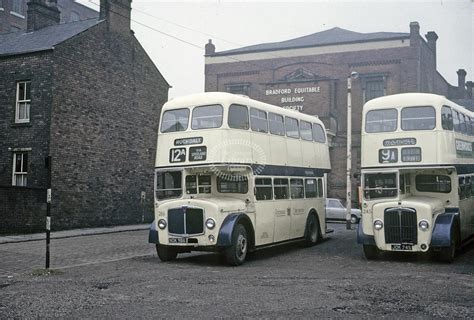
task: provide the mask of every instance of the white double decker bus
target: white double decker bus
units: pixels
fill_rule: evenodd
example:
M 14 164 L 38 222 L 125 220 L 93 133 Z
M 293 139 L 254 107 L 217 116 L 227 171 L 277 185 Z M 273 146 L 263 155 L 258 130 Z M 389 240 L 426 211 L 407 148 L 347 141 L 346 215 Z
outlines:
M 260 247 L 297 239 L 306 241 L 309 246 L 317 243 L 325 234 L 325 198 L 326 174 L 330 169 L 329 154 L 324 125 L 318 118 L 228 93 L 201 93 L 171 100 L 163 106 L 157 146 L 155 184 L 155 220 L 150 227 L 149 242 L 155 244 L 159 258 L 164 261 L 175 259 L 178 253 L 194 251 L 214 251 L 225 255 L 227 262 L 232 265 L 239 265 L 243 263 L 248 252 Z
M 365 103 L 363 110 L 363 123 L 361 153 L 362 218 L 358 231 L 358 242 L 363 245 L 365 256 L 369 259 L 375 259 L 381 251 L 426 252 L 431 251 L 441 260 L 449 262 L 453 261 L 457 250 L 461 244 L 472 238 L 474 231 L 474 113 L 436 94 L 407 93 L 378 98 Z

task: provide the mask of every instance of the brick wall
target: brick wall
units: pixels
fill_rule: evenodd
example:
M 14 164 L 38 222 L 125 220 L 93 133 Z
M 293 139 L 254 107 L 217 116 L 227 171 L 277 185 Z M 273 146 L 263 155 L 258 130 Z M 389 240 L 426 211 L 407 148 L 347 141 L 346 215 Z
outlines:
M 111 32 L 104 22 L 56 47 L 55 58 L 54 96 L 51 135 L 51 151 L 53 159 L 53 228 L 67 229 L 67 228 L 140 223 L 145 212 L 145 222 L 153 219 L 153 205 L 154 157 L 156 149 L 156 137 L 161 106 L 167 101 L 168 85 L 133 35 Z M 142 190 L 146 195 L 145 203 L 140 202 Z
M 35 232 L 39 232 L 43 231 L 45 227 L 46 205 L 46 191 L 40 188 L 8 187 L 0 186 L 0 215 L 2 222 L 0 225 L 0 234 L 28 233 Z

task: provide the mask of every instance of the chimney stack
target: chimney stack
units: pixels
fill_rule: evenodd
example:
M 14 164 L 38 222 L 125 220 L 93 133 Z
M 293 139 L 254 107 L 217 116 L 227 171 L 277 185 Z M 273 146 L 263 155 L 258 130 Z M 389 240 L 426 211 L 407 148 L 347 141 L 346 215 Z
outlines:
M 428 47 L 431 49 L 434 55 L 435 67 L 436 65 L 436 44 L 438 37 L 438 36 L 435 31 L 430 31 L 424 36 L 426 36 L 427 42 Z
M 209 41 L 205 46 L 205 55 L 210 55 L 215 53 L 215 46 L 212 42 L 212 39 L 209 39 Z
M 109 31 L 126 34 L 130 34 L 131 30 L 130 26 L 131 24 L 131 4 L 132 0 L 100 0 L 100 8 L 99 19 L 107 21 L 107 26 Z
M 418 22 L 417 21 L 411 22 L 410 23 L 410 36 L 413 37 L 420 34 L 419 33 L 420 27 Z
M 27 31 L 30 32 L 46 27 L 54 25 L 59 24 L 60 20 L 60 12 L 57 6 L 57 0 L 31 0 L 26 4 L 28 5 L 27 14 Z
M 457 71 L 458 77 L 458 88 L 461 90 L 465 90 L 465 82 L 466 74 L 467 74 L 465 70 L 464 69 L 460 69 Z

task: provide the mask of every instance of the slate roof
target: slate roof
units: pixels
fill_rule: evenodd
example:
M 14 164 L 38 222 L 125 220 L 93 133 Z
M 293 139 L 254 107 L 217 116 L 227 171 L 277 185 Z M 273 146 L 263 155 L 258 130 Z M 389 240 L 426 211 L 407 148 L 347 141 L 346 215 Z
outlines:
M 102 22 L 104 20 L 91 19 L 86 20 L 61 24 L 46 27 L 32 32 L 28 32 L 25 30 L 15 32 L 0 34 L 0 56 L 7 56 L 42 51 L 51 49 L 56 45 Z
M 410 33 L 381 32 L 369 33 L 360 33 L 336 27 L 327 30 L 301 37 L 280 42 L 267 43 L 249 46 L 236 49 L 218 52 L 209 56 L 227 55 L 232 54 L 256 52 L 298 48 L 337 44 L 386 40 L 402 39 L 410 37 Z

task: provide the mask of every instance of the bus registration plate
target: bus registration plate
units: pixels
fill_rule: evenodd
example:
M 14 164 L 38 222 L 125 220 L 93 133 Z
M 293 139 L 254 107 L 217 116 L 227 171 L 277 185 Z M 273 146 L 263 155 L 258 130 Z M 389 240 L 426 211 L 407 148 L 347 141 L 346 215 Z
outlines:
M 412 245 L 410 244 L 392 244 L 391 247 L 392 250 L 409 251 L 413 250 L 412 249 Z
M 187 243 L 187 238 L 169 238 L 169 243 Z

